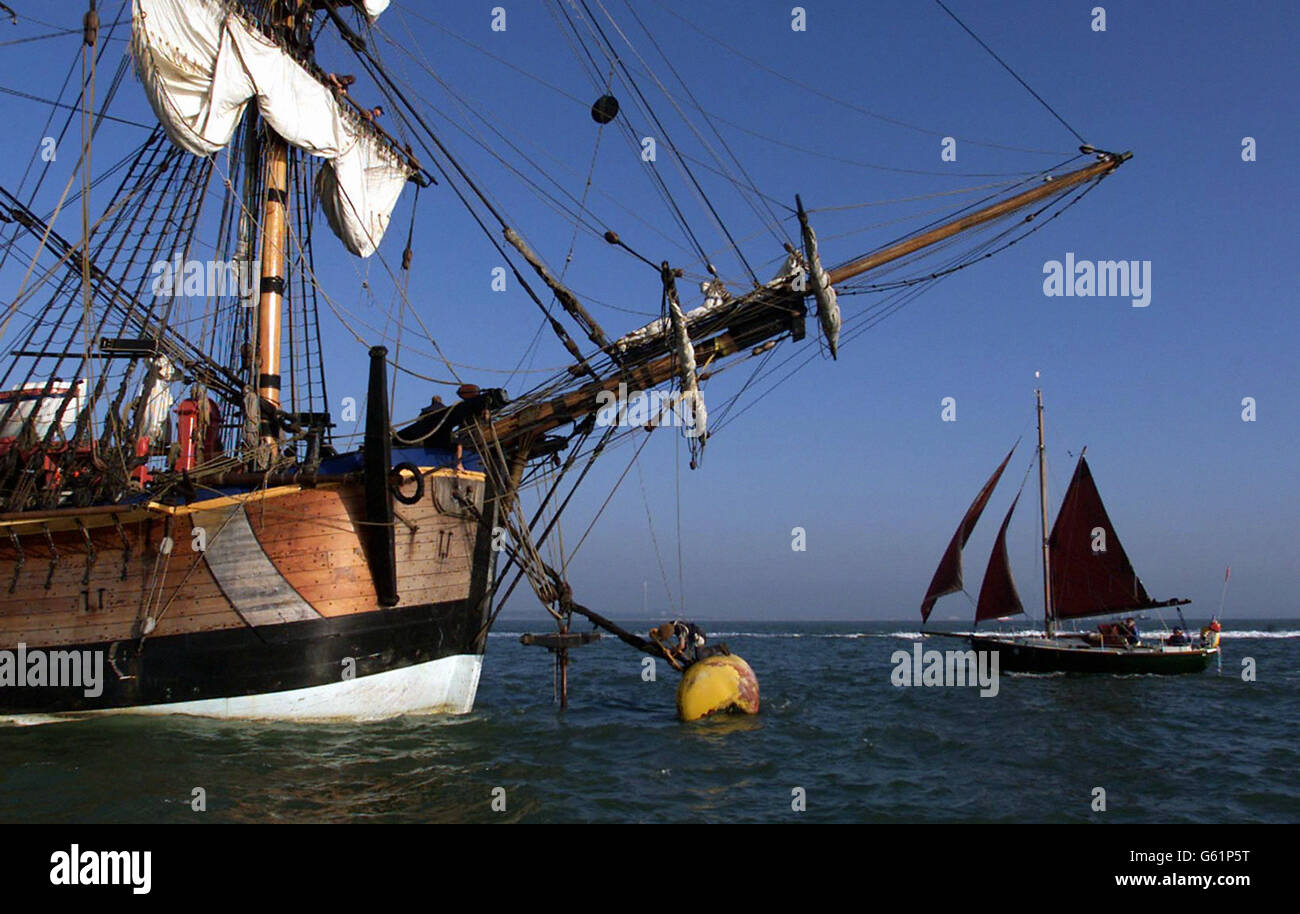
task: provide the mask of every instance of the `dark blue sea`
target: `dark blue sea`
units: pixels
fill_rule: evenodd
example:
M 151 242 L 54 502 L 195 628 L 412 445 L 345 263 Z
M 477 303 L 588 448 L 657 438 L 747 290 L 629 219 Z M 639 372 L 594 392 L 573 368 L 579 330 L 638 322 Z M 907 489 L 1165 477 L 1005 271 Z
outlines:
M 117 718 L 0 729 L 0 822 L 58 822 L 1020 822 L 1300 822 L 1300 621 L 1262 620 L 1226 624 L 1222 668 L 1184 677 L 1002 674 L 997 696 L 982 699 L 975 688 L 897 688 L 891 682 L 893 652 L 912 649 L 916 623 L 702 623 L 756 669 L 763 694 L 761 714 L 684 724 L 673 717 L 677 675 L 660 664 L 656 682 L 643 680 L 641 656 L 612 638 L 573 652 L 569 710 L 553 706 L 551 655 L 519 643 L 520 632 L 546 630 L 545 623 L 501 622 L 491 637 L 476 709 L 464 718 L 415 717 L 376 723 L 319 725 L 217 722 L 197 719 Z M 206 793 L 206 812 L 190 807 L 196 786 Z M 1255 681 L 1242 680 L 1245 658 L 1254 660 Z M 1098 787 L 1105 790 L 1106 811 L 1094 811 Z

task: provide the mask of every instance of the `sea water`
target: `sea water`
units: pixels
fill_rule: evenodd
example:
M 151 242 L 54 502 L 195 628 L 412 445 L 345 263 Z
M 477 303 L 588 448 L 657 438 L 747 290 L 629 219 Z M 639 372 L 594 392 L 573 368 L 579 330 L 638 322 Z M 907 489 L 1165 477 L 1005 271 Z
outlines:
M 918 625 L 907 623 L 703 622 L 704 628 L 753 665 L 762 687 L 761 714 L 682 724 L 673 717 L 677 674 L 660 662 L 651 677 L 641 655 L 613 638 L 571 652 L 569 709 L 561 713 L 553 703 L 553 663 L 548 651 L 519 644 L 521 632 L 548 630 L 542 619 L 499 623 L 490 637 L 476 709 L 464 717 L 415 717 L 360 724 L 302 724 L 124 717 L 0 729 L 0 821 L 9 822 L 1069 822 L 1300 822 L 1300 744 L 1296 732 L 1300 685 L 1300 621 L 1229 621 L 1224 627 L 1222 668 L 1183 676 L 1001 675 L 996 697 L 981 697 L 978 688 L 898 687 L 890 682 L 895 651 L 911 651 Z

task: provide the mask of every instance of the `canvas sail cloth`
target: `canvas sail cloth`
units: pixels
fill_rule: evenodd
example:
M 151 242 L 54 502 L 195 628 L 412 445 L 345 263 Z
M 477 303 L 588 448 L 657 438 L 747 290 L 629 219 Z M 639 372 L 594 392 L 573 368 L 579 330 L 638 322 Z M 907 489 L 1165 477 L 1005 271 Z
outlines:
M 815 232 L 801 214 L 803 242 L 809 263 L 809 281 L 817 306 L 817 316 L 833 359 L 837 358 L 839 336 L 841 327 L 841 315 L 837 300 L 837 293 L 830 282 L 829 276 L 822 266 Z
M 1019 498 L 1018 493 L 1010 507 L 998 532 L 978 598 L 975 618 L 976 622 L 1024 613 L 1024 608 L 1019 596 L 1010 567 L 1006 545 L 1006 533 Z
M 1157 602 L 1151 599 L 1124 551 L 1105 509 L 1086 460 L 1081 455 L 1050 537 L 1050 574 L 1054 617 L 1061 619 L 1118 613 L 1179 604 L 1180 600 Z
M 133 54 L 150 104 L 172 142 L 195 155 L 210 156 L 229 144 L 249 102 L 255 97 L 260 115 L 275 132 L 295 147 L 326 160 L 318 184 L 322 206 L 332 230 L 352 253 L 365 258 L 375 251 L 387 228 L 393 208 L 411 172 L 410 166 L 386 146 L 309 71 L 221 0 L 133 0 Z M 385 4 L 371 0 L 364 9 L 375 16 Z
M 929 615 L 939 597 L 960 591 L 963 587 L 961 553 L 1015 449 L 1014 446 L 982 488 L 968 509 L 947 548 L 933 577 L 921 607 L 923 622 L 928 620 Z
M 690 410 L 691 420 L 687 427 L 688 437 L 692 439 L 692 451 L 695 452 L 696 441 L 701 448 L 707 437 L 707 410 L 698 385 L 697 367 L 694 349 L 675 288 L 675 283 L 666 287 L 668 308 L 678 369 L 680 389 L 680 405 L 683 410 Z M 685 421 L 687 415 L 684 411 L 681 418 Z

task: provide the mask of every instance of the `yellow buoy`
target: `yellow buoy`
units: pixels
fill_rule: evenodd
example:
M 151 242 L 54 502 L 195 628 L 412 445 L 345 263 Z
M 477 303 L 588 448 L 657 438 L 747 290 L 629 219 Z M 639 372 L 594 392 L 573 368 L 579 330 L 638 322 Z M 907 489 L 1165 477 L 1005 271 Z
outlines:
M 735 655 L 717 655 L 705 658 L 693 664 L 684 672 L 676 693 L 676 704 L 679 718 L 684 721 L 693 721 L 720 712 L 759 713 L 759 686 L 754 672 L 743 659 Z

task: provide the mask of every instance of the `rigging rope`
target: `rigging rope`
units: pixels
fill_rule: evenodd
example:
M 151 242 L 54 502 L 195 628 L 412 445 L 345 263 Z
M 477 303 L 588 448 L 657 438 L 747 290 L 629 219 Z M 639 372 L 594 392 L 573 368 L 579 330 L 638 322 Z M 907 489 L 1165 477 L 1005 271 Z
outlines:
M 649 161 L 642 159 L 651 184 L 690 243 L 707 264 L 707 254 L 663 178 Z M 569 10 L 561 0 L 555 0 L 574 37 L 596 71 L 600 72 L 582 35 Z M 628 116 L 617 119 L 624 130 L 625 139 L 633 153 L 640 158 L 642 151 L 640 139 Z M 621 80 L 628 89 L 637 93 L 643 109 L 653 121 L 654 116 L 647 102 L 633 84 L 625 68 Z M 618 63 L 618 56 L 612 47 L 596 38 L 596 43 L 608 62 L 613 65 Z M 591 30 L 594 25 L 588 17 L 583 17 Z M 683 163 L 678 159 L 679 168 Z
M 84 351 L 83 363 L 88 388 L 93 385 L 92 354 L 94 343 L 91 327 L 92 309 L 89 256 L 90 234 L 90 174 L 94 128 L 91 115 L 93 109 L 97 68 L 94 54 L 100 26 L 94 0 L 89 0 L 89 8 L 83 19 L 83 43 L 81 49 L 83 83 L 88 83 L 87 91 L 82 94 L 82 121 L 81 125 L 82 147 L 81 157 L 82 185 L 81 211 L 82 223 L 81 261 Z M 85 423 L 79 416 L 75 434 L 82 432 Z M 92 460 L 94 456 L 94 439 L 92 435 Z M 102 356 L 98 367 L 102 368 Z
M 781 220 L 767 203 L 767 198 L 758 189 L 755 183 L 710 117 L 700 104 L 654 36 L 644 24 L 629 0 L 624 0 L 629 13 L 645 33 L 654 48 L 664 60 L 673 76 L 682 87 L 690 101 L 700 113 L 745 180 L 745 185 L 730 176 L 722 159 L 694 128 L 665 86 L 650 73 L 658 86 L 674 105 L 683 119 L 718 162 L 727 178 L 732 181 L 738 189 L 748 189 L 755 197 L 741 194 L 761 222 L 770 230 L 774 225 L 777 230 L 771 230 L 778 246 L 793 240 L 788 233 L 781 234 Z M 755 202 L 754 197 L 763 202 L 767 211 L 767 222 Z M 648 70 L 648 65 L 638 52 L 637 57 Z
M 710 41 L 753 66 L 814 95 L 858 113 L 877 120 L 927 135 L 941 137 L 951 135 L 944 132 L 927 129 L 865 108 L 855 103 L 840 99 L 816 87 L 793 78 L 779 71 L 762 61 L 743 52 L 708 32 L 682 14 L 670 8 L 661 0 L 649 0 L 655 5 Z M 1009 151 L 1049 155 L 1062 155 L 1062 150 L 1047 150 L 1000 144 L 954 135 L 954 138 L 966 144 Z
M 630 71 L 593 15 L 586 0 L 579 0 L 612 58 L 625 75 L 625 81 L 634 91 L 656 126 L 701 200 L 705 205 L 718 227 L 730 244 L 756 287 L 761 284 L 744 254 L 686 161 L 681 155 L 663 123 L 650 105 L 647 98 L 633 79 Z M 632 52 L 641 58 L 632 43 L 605 8 L 601 0 L 593 0 L 609 21 L 611 26 Z M 652 78 L 661 91 L 667 92 L 661 81 L 651 72 Z
M 973 257 L 966 250 L 949 262 L 946 268 L 909 280 L 900 281 L 889 288 L 894 291 L 878 305 L 845 320 L 846 332 L 851 324 L 854 328 L 840 339 L 842 347 L 905 307 L 938 282 L 954 273 L 989 257 L 1039 230 L 1074 205 L 1098 185 L 1103 178 L 1098 178 L 1085 185 L 1071 196 L 1053 198 L 1029 217 L 1019 217 L 1015 224 L 999 233 L 978 247 L 977 251 L 989 247 L 1012 232 L 1019 226 L 1029 223 L 1032 227 L 998 247 Z M 731 410 L 741 394 L 734 395 L 723 407 L 719 420 L 714 426 L 715 431 L 737 419 L 815 358 L 817 353 L 813 352 L 768 386 L 746 405 L 733 414 Z M 770 375 L 804 354 L 804 349 L 796 348 L 786 357 L 766 371 Z M 860 294 L 866 290 L 848 285 L 841 292 L 841 296 Z M 1053 205 L 1059 208 L 1045 219 L 1036 218 Z M 758 370 L 764 370 L 766 366 L 760 365 Z
M 934 0 L 941 8 L 1009 73 L 1063 125 L 1078 139 L 1081 144 L 1086 144 L 1086 140 L 1049 104 L 995 52 L 959 18 L 952 11 L 942 0 Z
M 639 487 L 646 513 L 649 532 L 668 602 L 675 615 L 681 615 L 681 605 L 674 596 L 668 578 L 662 555 L 654 528 L 652 511 L 649 503 L 639 459 L 635 456 L 633 461 L 636 465 Z

